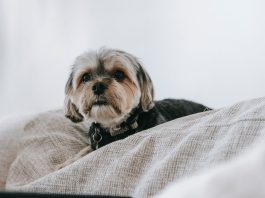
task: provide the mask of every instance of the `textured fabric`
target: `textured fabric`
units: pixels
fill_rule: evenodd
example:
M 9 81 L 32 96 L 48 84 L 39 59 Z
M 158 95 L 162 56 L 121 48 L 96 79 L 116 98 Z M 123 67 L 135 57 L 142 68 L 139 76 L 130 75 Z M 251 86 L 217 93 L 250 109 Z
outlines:
M 70 165 L 56 171 L 59 164 L 76 155 L 80 151 L 88 144 L 87 133 L 90 124 L 75 124 L 65 118 L 61 111 L 51 111 L 33 117 L 23 122 L 24 126 L 17 126 L 16 121 L 1 124 L 0 143 L 0 164 L 4 169 L 0 176 L 3 188 L 7 190 L 43 192 L 121 195 L 130 195 L 134 197 L 150 197 L 158 192 L 171 182 L 190 176 L 201 170 L 213 167 L 220 163 L 228 160 L 241 153 L 257 140 L 264 139 L 265 129 L 265 97 L 240 103 L 227 108 L 196 114 L 178 119 L 139 133 L 122 140 L 114 142 L 87 155 Z
M 234 159 L 226 163 L 222 163 L 216 167 L 202 171 L 192 176 L 173 182 L 161 192 L 159 194 L 156 198 L 170 198 L 174 197 L 179 198 L 265 198 L 265 144 L 264 139 L 259 143 L 254 145 L 247 153 L 238 156 Z

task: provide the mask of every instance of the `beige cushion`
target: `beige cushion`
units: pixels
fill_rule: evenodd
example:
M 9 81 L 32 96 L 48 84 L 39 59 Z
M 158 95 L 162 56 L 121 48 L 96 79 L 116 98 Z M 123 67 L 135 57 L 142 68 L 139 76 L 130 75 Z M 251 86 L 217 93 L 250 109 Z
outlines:
M 87 146 L 87 131 L 90 123 L 75 124 L 64 117 L 62 111 L 52 111 L 37 115 L 19 122 L 15 119 L 0 122 L 0 165 L 1 169 L 0 176 L 2 187 L 7 190 L 43 192 L 86 194 L 129 195 L 136 197 L 149 197 L 156 194 L 168 184 L 181 178 L 191 176 L 196 172 L 206 168 L 213 167 L 220 163 L 230 159 L 242 152 L 257 140 L 263 139 L 265 132 L 264 128 L 265 120 L 265 97 L 240 103 L 227 108 L 196 114 L 178 119 L 139 133 L 120 141 L 115 142 L 89 154 L 70 165 L 60 170 L 56 170 L 57 166 L 75 155 L 83 148 Z

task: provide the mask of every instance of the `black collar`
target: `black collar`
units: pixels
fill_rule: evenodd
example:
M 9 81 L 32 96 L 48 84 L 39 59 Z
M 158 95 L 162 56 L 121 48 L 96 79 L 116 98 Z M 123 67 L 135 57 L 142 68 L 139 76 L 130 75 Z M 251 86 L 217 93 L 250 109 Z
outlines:
M 122 139 L 137 132 L 138 125 L 137 121 L 138 121 L 139 114 L 142 112 L 141 108 L 137 107 L 131 111 L 130 115 L 127 119 L 127 120 L 123 122 L 118 126 L 114 129 L 106 129 L 104 128 L 98 123 L 93 122 L 90 127 L 88 135 L 90 139 L 91 143 L 92 149 L 95 150 L 105 145 L 114 141 Z

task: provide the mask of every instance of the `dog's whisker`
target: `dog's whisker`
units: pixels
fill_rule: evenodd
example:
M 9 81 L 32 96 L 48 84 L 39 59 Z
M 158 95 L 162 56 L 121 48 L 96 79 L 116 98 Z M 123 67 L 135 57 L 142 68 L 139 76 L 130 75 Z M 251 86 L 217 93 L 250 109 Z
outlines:
M 127 82 L 123 83 L 128 87 L 132 94 L 132 96 L 134 96 L 134 92 L 131 87 Z

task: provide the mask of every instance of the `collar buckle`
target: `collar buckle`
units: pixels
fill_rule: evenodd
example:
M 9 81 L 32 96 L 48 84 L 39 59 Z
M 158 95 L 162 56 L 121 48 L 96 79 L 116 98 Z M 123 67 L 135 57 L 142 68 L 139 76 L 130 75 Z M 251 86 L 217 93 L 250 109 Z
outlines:
M 99 126 L 98 127 L 96 122 L 95 124 L 95 131 L 92 135 L 92 139 L 95 144 L 96 149 L 98 149 L 98 145 L 102 140 L 102 135 L 100 133 L 100 129 L 98 128 Z

